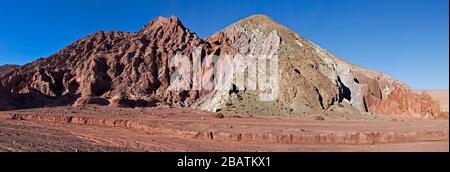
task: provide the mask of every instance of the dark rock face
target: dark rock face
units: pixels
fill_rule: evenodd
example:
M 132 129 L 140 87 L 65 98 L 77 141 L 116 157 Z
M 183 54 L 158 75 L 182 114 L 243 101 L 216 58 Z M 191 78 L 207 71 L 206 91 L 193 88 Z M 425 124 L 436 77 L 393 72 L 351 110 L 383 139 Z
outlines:
M 0 88 L 0 110 L 5 109 L 5 110 L 12 109 L 15 107 L 14 101 L 11 100 L 6 91 L 6 90 L 1 87 Z M 4 77 L 14 71 L 20 68 L 20 66 L 16 65 L 4 65 L 0 66 L 0 79 Z
M 223 110 L 260 112 L 258 108 L 262 111 L 267 111 L 266 107 L 277 113 L 301 114 L 307 112 L 318 112 L 331 109 L 335 106 L 346 107 L 341 104 L 346 103 L 361 112 L 371 112 L 389 115 L 404 115 L 418 117 L 435 118 L 439 113 L 439 106 L 428 94 L 416 95 L 405 85 L 383 74 L 358 67 L 336 57 L 299 35 L 273 21 L 266 16 L 256 15 L 240 21 L 203 40 L 183 26 L 177 17 L 165 18 L 159 17 L 147 24 L 139 32 L 108 32 L 100 31 L 79 40 L 47 58 L 43 58 L 21 67 L 0 67 L 0 110 L 35 107 L 68 105 L 81 106 L 88 104 L 108 105 L 114 107 L 130 107 L 163 105 L 192 107 L 213 111 Z M 259 102 L 255 97 L 260 90 L 234 90 L 210 91 L 202 89 L 180 90 L 172 90 L 171 76 L 177 71 L 169 64 L 175 55 L 184 55 L 188 63 L 198 60 L 203 64 L 200 76 L 206 75 L 205 70 L 215 67 L 208 55 L 217 55 L 221 60 L 227 55 L 263 54 L 268 53 L 279 57 L 279 94 L 274 102 Z M 256 106 L 249 109 L 242 108 L 250 104 Z M 187 74 L 192 80 L 194 75 L 192 72 Z M 199 48 L 198 52 L 193 51 L 195 47 Z M 192 89 L 193 83 L 187 83 Z
M 20 68 L 20 66 L 18 65 L 4 65 L 0 66 L 0 78 L 1 78 L 13 71 Z

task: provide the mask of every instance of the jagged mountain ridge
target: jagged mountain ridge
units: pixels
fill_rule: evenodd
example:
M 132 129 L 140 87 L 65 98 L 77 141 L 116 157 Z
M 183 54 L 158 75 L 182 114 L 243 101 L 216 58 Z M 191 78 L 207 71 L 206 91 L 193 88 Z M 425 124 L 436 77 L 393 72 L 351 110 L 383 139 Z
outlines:
M 439 116 L 439 106 L 428 94 L 415 95 L 406 85 L 383 74 L 356 66 L 336 57 L 294 32 L 263 15 L 256 15 L 242 20 L 203 40 L 185 28 L 177 17 L 167 18 L 159 17 L 147 24 L 138 32 L 97 32 L 74 43 L 48 58 L 41 59 L 16 70 L 0 80 L 0 93 L 8 99 L 7 103 L 9 107 L 18 108 L 64 105 L 72 104 L 76 106 L 87 104 L 95 104 L 130 107 L 139 106 L 154 106 L 164 104 L 198 108 L 212 111 L 227 110 L 231 111 L 265 113 L 271 111 L 281 113 L 296 114 L 315 113 L 323 111 L 335 110 L 345 112 L 371 112 L 390 115 L 405 115 L 430 118 Z M 279 57 L 280 93 L 276 101 L 264 102 L 258 101 L 254 91 L 238 91 L 231 94 L 229 90 L 215 91 L 193 90 L 175 92 L 169 89 L 171 83 L 169 77 L 174 71 L 168 64 L 171 56 L 182 54 L 193 58 L 192 47 L 201 47 L 201 61 L 206 61 L 206 54 L 216 54 L 222 57 L 228 54 L 256 54 L 272 50 Z M 266 44 L 277 44 L 277 48 L 267 50 Z
M 9 77 L 2 80 L 2 87 L 16 94 L 10 96 L 28 106 L 38 107 L 45 105 L 70 104 L 81 105 L 89 103 L 108 104 L 113 97 L 117 106 L 147 106 L 155 101 L 164 101 L 171 96 L 174 102 L 177 96 L 172 96 L 165 92 L 168 86 L 170 69 L 168 65 L 168 58 L 178 53 L 189 54 L 193 47 L 202 44 L 202 40 L 185 28 L 177 18 L 165 18 L 159 17 L 148 24 L 140 31 L 135 33 L 131 32 L 97 32 L 74 43 L 48 58 L 41 59 L 25 66 Z M 36 98 L 40 97 L 41 101 L 35 102 Z
M 4 65 L 0 66 L 0 78 L 4 77 L 4 76 L 13 71 L 16 69 L 20 68 L 20 66 L 18 65 Z

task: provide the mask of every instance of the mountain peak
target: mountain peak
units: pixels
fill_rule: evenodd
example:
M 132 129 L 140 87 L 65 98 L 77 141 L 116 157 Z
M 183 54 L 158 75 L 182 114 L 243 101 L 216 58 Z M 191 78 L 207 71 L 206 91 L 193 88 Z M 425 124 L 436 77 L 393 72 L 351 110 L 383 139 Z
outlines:
M 283 25 L 275 21 L 270 17 L 266 15 L 262 14 L 256 14 L 251 16 L 250 16 L 240 20 L 235 23 L 234 23 L 222 30 L 222 31 L 226 31 L 227 30 L 233 32 L 233 30 L 240 29 L 244 29 L 245 31 L 252 32 L 255 30 L 260 31 L 264 33 L 269 33 L 275 30 L 279 32 L 288 33 L 292 32 L 292 31 Z
M 176 16 L 171 16 L 170 18 L 160 16 L 156 17 L 153 21 L 163 23 L 179 22 L 179 18 Z
M 156 28 L 163 27 L 180 27 L 184 29 L 186 29 L 183 25 L 180 20 L 177 16 L 172 16 L 169 18 L 158 16 L 147 24 L 138 32 L 143 33 L 144 33 L 149 30 L 152 30 Z
M 250 16 L 241 20 L 236 23 L 242 25 L 247 25 L 249 24 L 257 26 L 258 25 L 281 25 L 268 16 L 263 14 L 256 14 L 251 16 Z
M 244 19 L 245 20 L 263 20 L 261 21 L 267 20 L 271 20 L 273 19 L 268 16 L 264 14 L 254 14 L 256 15 L 252 15 Z

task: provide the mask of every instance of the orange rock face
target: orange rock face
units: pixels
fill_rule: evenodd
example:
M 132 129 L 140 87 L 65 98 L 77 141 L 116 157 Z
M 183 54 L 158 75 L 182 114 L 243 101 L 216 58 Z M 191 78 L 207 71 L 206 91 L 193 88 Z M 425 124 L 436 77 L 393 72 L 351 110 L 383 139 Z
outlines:
M 369 111 L 382 114 L 390 114 L 411 116 L 427 118 L 449 118 L 442 115 L 440 111 L 440 106 L 438 101 L 434 101 L 431 97 L 427 92 L 423 92 L 419 95 L 414 93 L 408 88 L 403 87 L 399 86 L 399 87 L 395 88 L 392 92 L 387 99 L 379 101 L 371 106 L 369 106 Z
M 386 80 L 378 79 L 373 79 L 369 78 L 363 74 L 357 74 L 356 78 L 362 86 L 362 91 L 364 94 L 363 100 L 367 111 L 380 114 L 400 116 L 404 116 L 426 118 L 447 118 L 444 114 L 440 112 L 440 106 L 439 101 L 433 100 L 431 96 L 425 91 L 420 94 L 414 93 L 410 88 L 405 85 L 398 82 L 392 84 L 392 91 L 388 94 L 383 96 L 383 88 L 389 84 Z

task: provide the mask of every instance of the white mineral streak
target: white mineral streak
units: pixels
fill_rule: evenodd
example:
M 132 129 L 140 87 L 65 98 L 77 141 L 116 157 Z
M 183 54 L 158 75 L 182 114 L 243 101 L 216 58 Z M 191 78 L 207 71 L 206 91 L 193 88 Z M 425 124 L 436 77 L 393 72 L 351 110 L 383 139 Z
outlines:
M 337 81 L 338 77 L 345 86 L 350 89 L 351 93 L 351 100 L 349 100 L 352 106 L 356 107 L 359 111 L 365 111 L 366 109 L 364 103 L 363 93 L 362 86 L 354 81 L 355 77 L 352 73 L 352 71 L 356 72 L 363 73 L 369 78 L 377 80 L 382 81 L 386 83 L 382 92 L 382 97 L 384 98 L 388 97 L 393 90 L 395 80 L 388 76 L 378 72 L 370 70 L 350 64 L 338 58 L 333 55 L 312 42 L 308 41 L 313 47 L 315 49 L 318 56 L 327 66 L 319 66 L 319 71 L 333 81 Z
M 277 31 L 273 31 L 266 35 L 258 30 L 250 30 L 248 35 L 243 36 L 236 41 L 239 54 L 233 56 L 234 60 L 226 62 L 227 64 L 231 63 L 232 69 L 226 70 L 227 74 L 233 74 L 230 76 L 224 77 L 222 81 L 226 87 L 223 89 L 216 89 L 211 92 L 195 105 L 199 109 L 211 111 L 218 111 L 219 109 L 223 109 L 226 103 L 231 101 L 231 95 L 229 94 L 230 86 L 234 84 L 241 90 L 245 89 L 259 92 L 259 101 L 271 101 L 275 100 L 278 94 L 278 59 L 277 52 L 281 42 L 280 38 Z M 233 33 L 237 31 L 245 31 L 247 30 L 239 26 L 233 26 L 232 29 L 223 31 L 225 34 L 229 33 Z M 247 78 L 243 78 L 245 69 L 247 69 L 248 73 Z M 268 70 L 266 65 L 270 66 Z M 246 79 L 247 83 L 243 83 Z

